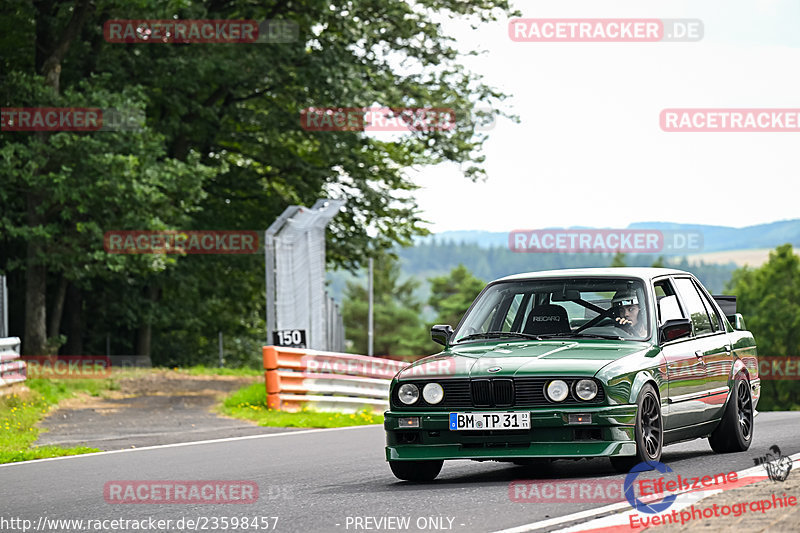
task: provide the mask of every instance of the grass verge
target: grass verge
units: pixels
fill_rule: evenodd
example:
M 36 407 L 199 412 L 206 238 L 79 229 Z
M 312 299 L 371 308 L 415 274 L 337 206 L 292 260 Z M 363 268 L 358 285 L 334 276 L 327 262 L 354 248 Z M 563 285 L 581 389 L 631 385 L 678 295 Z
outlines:
M 112 379 L 94 380 L 65 380 L 31 379 L 25 382 L 28 390 L 21 392 L 0 396 L 0 463 L 5 463 L 95 452 L 100 450 L 94 448 L 82 447 L 63 448 L 58 446 L 50 446 L 32 447 L 41 430 L 34 427 L 37 422 L 46 417 L 49 411 L 56 407 L 59 401 L 72 397 L 79 392 L 97 396 L 108 390 L 114 390 L 118 387 Z
M 261 426 L 282 427 L 330 428 L 383 423 L 383 416 L 373 414 L 368 408 L 353 414 L 321 412 L 305 409 L 300 412 L 292 413 L 268 409 L 266 403 L 266 392 L 264 382 L 259 382 L 243 388 L 230 395 L 222 404 L 219 412 L 232 417 L 252 421 Z

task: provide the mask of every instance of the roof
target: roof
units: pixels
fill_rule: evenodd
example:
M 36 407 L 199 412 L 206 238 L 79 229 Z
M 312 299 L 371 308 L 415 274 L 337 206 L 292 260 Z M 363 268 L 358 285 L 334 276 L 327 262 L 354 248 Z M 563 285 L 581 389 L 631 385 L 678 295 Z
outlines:
M 665 268 L 643 267 L 606 267 L 602 268 L 591 268 L 565 269 L 541 271 L 516 274 L 501 278 L 496 281 L 548 278 L 585 277 L 597 276 L 604 277 L 631 277 L 643 279 L 651 279 L 658 276 L 674 274 L 691 274 L 688 272 L 675 269 Z

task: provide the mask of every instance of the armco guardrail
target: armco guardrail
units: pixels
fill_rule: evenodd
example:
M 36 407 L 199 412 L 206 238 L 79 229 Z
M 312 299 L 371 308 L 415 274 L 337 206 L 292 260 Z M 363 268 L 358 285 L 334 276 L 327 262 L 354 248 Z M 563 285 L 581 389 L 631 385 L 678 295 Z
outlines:
M 355 412 L 368 407 L 375 412 L 382 412 L 388 408 L 389 385 L 392 377 L 400 370 L 408 366 L 407 362 L 357 355 L 273 346 L 264 346 L 263 353 L 268 408 L 286 411 L 298 411 L 305 405 L 317 411 Z
M 26 363 L 20 360 L 20 348 L 21 346 L 20 339 L 15 336 L 10 338 L 0 338 L 0 387 L 1 387 L 26 380 Z

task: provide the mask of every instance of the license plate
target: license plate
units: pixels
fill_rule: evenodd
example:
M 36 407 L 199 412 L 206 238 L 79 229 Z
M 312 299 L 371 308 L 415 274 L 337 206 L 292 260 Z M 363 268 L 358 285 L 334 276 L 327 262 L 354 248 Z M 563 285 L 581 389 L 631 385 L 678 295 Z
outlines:
M 530 413 L 526 412 L 516 412 L 512 413 L 504 412 L 476 412 L 472 413 L 449 413 L 449 430 L 507 430 L 530 429 Z

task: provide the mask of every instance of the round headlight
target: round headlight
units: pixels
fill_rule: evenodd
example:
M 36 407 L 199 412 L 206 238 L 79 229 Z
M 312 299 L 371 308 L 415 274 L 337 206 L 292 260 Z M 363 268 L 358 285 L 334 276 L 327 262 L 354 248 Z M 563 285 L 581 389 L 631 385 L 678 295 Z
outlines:
M 409 405 L 413 404 L 418 401 L 419 397 L 419 390 L 417 386 L 413 384 L 407 383 L 400 386 L 398 393 L 398 397 L 403 404 Z
M 569 388 L 566 382 L 562 380 L 553 380 L 548 384 L 547 389 L 547 394 L 550 399 L 557 402 L 560 402 L 567 398 L 569 392 Z
M 440 384 L 436 383 L 428 383 L 423 389 L 423 397 L 425 401 L 429 404 L 437 404 L 443 400 L 444 394 L 443 388 Z
M 575 394 L 582 400 L 587 401 L 595 398 L 598 392 L 598 387 L 596 383 L 592 380 L 587 379 L 583 379 L 578 381 L 575 387 Z

